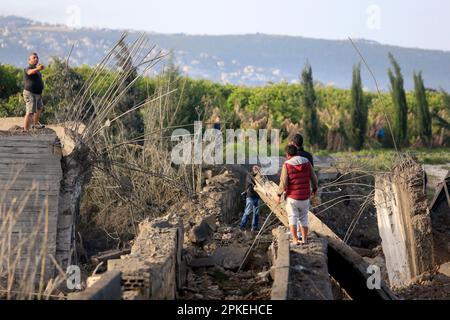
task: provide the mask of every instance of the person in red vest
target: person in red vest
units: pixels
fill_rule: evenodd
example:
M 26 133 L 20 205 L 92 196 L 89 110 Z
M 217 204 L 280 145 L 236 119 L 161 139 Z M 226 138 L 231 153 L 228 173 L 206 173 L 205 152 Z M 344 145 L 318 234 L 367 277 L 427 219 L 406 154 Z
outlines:
M 301 244 L 307 243 L 308 229 L 308 213 L 310 206 L 310 197 L 316 193 L 318 188 L 318 181 L 310 161 L 305 157 L 299 156 L 297 148 L 293 145 L 286 146 L 286 156 L 288 160 L 284 163 L 282 168 L 279 186 L 277 192 L 276 200 L 279 205 L 282 194 L 285 193 L 286 203 L 286 210 L 288 214 L 289 226 L 293 245 L 299 244 L 299 240 L 297 236 L 297 225 L 300 221 L 302 240 Z

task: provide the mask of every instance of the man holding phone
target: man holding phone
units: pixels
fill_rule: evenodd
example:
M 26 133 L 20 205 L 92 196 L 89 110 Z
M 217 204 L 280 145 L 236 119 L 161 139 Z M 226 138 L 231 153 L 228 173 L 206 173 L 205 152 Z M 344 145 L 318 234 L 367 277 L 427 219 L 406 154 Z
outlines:
M 44 87 L 44 83 L 40 71 L 44 69 L 43 65 L 39 64 L 39 59 L 37 53 L 34 52 L 30 54 L 28 60 L 29 66 L 24 69 L 24 88 L 23 95 L 26 105 L 26 112 L 24 120 L 24 130 L 28 131 L 32 122 L 31 128 L 36 129 L 41 129 L 46 127 L 39 122 L 40 116 L 43 110 L 42 94 Z

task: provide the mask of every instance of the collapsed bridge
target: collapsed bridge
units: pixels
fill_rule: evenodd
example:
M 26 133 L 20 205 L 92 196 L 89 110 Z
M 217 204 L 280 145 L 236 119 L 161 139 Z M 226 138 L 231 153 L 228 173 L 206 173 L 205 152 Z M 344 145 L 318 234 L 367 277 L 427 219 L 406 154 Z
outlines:
M 151 221 L 143 221 L 133 245 L 128 251 L 102 255 L 106 272 L 93 276 L 86 290 L 68 295 L 70 299 L 175 299 L 181 297 L 180 292 L 199 299 L 207 296 L 200 285 L 194 290 L 192 274 L 199 270 L 209 275 L 211 297 L 223 298 L 223 295 L 214 295 L 217 287 L 231 295 L 243 281 L 251 281 L 257 271 L 259 280 L 272 288 L 266 298 L 279 299 L 336 299 L 334 290 L 338 287 L 347 299 L 396 299 L 391 286 L 381 279 L 379 288 L 371 288 L 367 285 L 372 275 L 368 270 L 370 264 L 312 212 L 309 213 L 312 235 L 310 244 L 290 250 L 286 233 L 287 217 L 284 208 L 273 201 L 276 185 L 264 177 L 258 175 L 256 190 L 282 226 L 274 225 L 273 235 L 261 234 L 256 239 L 242 240 L 237 247 L 233 241 L 241 236 L 234 231 L 241 212 L 238 200 L 245 170 L 231 170 L 226 173 L 209 174 L 201 194 L 195 205 L 179 204 L 171 208 L 165 217 Z M 3 211 L 17 214 L 19 195 L 31 190 L 39 195 L 23 207 L 21 215 L 10 215 L 9 221 L 15 221 L 12 240 L 20 243 L 20 236 L 33 229 L 37 246 L 30 251 L 32 257 L 45 257 L 44 263 L 37 263 L 35 277 L 46 280 L 61 272 L 70 264 L 75 227 L 73 221 L 77 214 L 83 180 L 81 162 L 83 153 L 76 149 L 64 129 L 53 128 L 33 134 L 24 134 L 12 131 L 0 133 L 0 141 L 2 194 L 7 194 L 2 200 Z M 421 191 L 423 187 L 417 173 L 419 169 L 413 161 L 394 170 L 393 176 L 380 176 L 375 189 L 392 190 L 378 195 L 384 199 L 377 201 L 379 207 L 380 223 L 386 260 L 397 259 L 397 263 L 387 263 L 388 275 L 395 275 L 397 266 L 409 268 L 408 278 L 401 278 L 402 284 L 408 285 L 414 282 L 417 276 L 433 267 L 436 259 L 441 267 L 448 263 L 448 253 L 437 256 L 435 243 L 444 244 L 448 230 L 448 184 L 442 184 L 432 206 L 431 220 Z M 399 261 L 399 256 L 387 253 L 393 247 L 402 251 L 407 259 Z M 17 261 L 17 273 L 26 271 L 27 259 Z M 18 164 L 23 169 L 14 183 L 8 184 Z M 255 272 L 240 266 L 250 258 L 256 267 Z M 249 298 L 256 287 L 251 285 L 245 295 Z M 255 254 L 254 241 L 261 242 L 260 250 Z M 32 181 L 35 176 L 40 188 L 33 189 Z M 258 264 L 267 266 L 267 270 L 257 269 Z M 38 213 L 43 213 L 41 221 L 37 221 Z M 228 281 L 216 282 L 218 276 Z M 8 259 L 15 260 L 15 251 Z M 389 211 L 385 208 L 396 208 Z

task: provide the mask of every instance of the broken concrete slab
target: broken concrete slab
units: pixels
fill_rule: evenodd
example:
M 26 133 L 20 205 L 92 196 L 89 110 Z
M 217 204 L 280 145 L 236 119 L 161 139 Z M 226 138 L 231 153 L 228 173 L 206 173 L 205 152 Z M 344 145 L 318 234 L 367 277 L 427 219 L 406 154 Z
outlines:
M 194 244 L 199 245 L 201 245 L 211 240 L 213 236 L 214 232 L 215 228 L 216 230 L 215 217 L 213 216 L 209 216 L 203 219 L 202 219 L 200 223 L 193 227 L 190 231 L 188 236 L 190 241 Z
M 318 237 L 315 233 L 311 233 L 307 243 L 291 248 L 290 253 L 290 275 L 288 299 L 303 300 L 333 300 L 333 292 L 328 270 L 327 245 L 327 241 Z
M 376 176 L 375 185 L 375 195 L 374 199 L 377 211 L 377 217 L 379 230 L 382 241 L 382 245 L 389 277 L 390 285 L 394 287 L 400 287 L 407 286 L 412 283 L 413 278 L 425 272 L 433 269 L 433 243 L 431 219 L 427 206 L 426 195 L 424 191 L 424 173 L 421 164 L 411 158 L 407 157 L 393 169 L 391 173 Z
M 248 248 L 231 246 L 225 247 L 218 247 L 215 251 L 212 257 L 215 264 L 221 266 L 226 269 L 233 270 L 238 269 L 243 261 L 248 250 Z
M 193 259 L 189 262 L 189 266 L 192 268 L 211 267 L 215 266 L 216 264 L 216 263 L 211 255 L 210 257 L 199 258 Z
M 287 300 L 289 291 L 288 290 L 290 261 L 289 246 L 289 237 L 286 233 L 287 228 L 279 227 L 273 231 L 274 237 L 274 244 L 275 245 L 271 246 L 272 250 L 272 254 L 275 262 L 270 270 L 272 279 L 274 279 L 273 286 L 272 284 L 271 300 Z
M 166 217 L 158 218 L 152 221 L 145 220 L 139 224 L 139 233 L 134 242 L 129 255 L 121 256 L 121 259 L 116 259 L 108 260 L 108 270 L 118 270 L 122 272 L 123 286 L 125 291 L 139 291 L 139 295 L 147 299 L 175 299 L 177 290 L 183 282 L 179 280 L 182 269 L 181 253 L 183 241 L 183 224 L 178 220 L 171 221 L 171 217 Z M 133 297 L 134 293 L 126 297 Z
M 440 266 L 438 271 L 443 274 L 447 276 L 448 277 L 450 277 L 450 262 L 446 262 L 448 263 L 445 263 L 441 265 Z
M 232 270 L 237 270 L 240 266 L 244 259 L 247 252 L 248 248 L 232 246 L 227 246 L 225 247 L 218 247 L 211 256 L 207 257 L 193 259 L 189 264 L 193 268 L 207 267 L 220 266 L 225 269 Z
M 73 293 L 68 294 L 67 300 L 121 300 L 122 296 L 121 281 L 121 273 L 117 271 L 109 271 L 103 274 L 98 275 L 96 281 L 84 291 Z

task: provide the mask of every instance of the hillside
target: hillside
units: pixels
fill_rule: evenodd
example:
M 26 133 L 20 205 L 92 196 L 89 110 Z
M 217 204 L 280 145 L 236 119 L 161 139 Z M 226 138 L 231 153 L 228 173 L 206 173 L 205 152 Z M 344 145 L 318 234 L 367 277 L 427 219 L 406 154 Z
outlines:
M 219 82 L 248 85 L 252 86 L 281 81 L 296 82 L 301 69 L 307 60 L 312 64 L 315 79 L 323 83 L 345 88 L 349 87 L 351 80 L 351 69 L 360 59 L 348 40 L 325 40 L 300 37 L 267 35 L 261 34 L 212 36 L 198 35 L 148 33 L 149 42 L 167 50 L 173 50 L 173 59 L 180 69 L 194 78 L 204 78 Z M 14 16 L 0 16 L 0 63 L 25 66 L 28 52 L 35 51 L 39 53 L 44 64 L 53 56 L 66 57 L 73 43 L 77 43 L 69 63 L 73 65 L 87 64 L 93 65 L 99 62 L 108 48 L 118 39 L 123 30 L 97 29 L 71 29 L 65 26 L 46 24 Z M 385 45 L 365 40 L 355 40 L 358 46 L 373 70 L 382 90 L 389 89 L 387 71 L 389 67 L 388 52 L 392 52 L 402 67 L 405 79 L 405 85 L 408 90 L 412 88 L 412 72 L 422 70 L 426 86 L 430 88 L 450 90 L 450 52 L 397 47 Z M 364 68 L 362 75 L 365 87 L 371 90 L 375 89 L 374 83 Z M 137 35 L 137 31 L 130 31 L 131 36 Z

